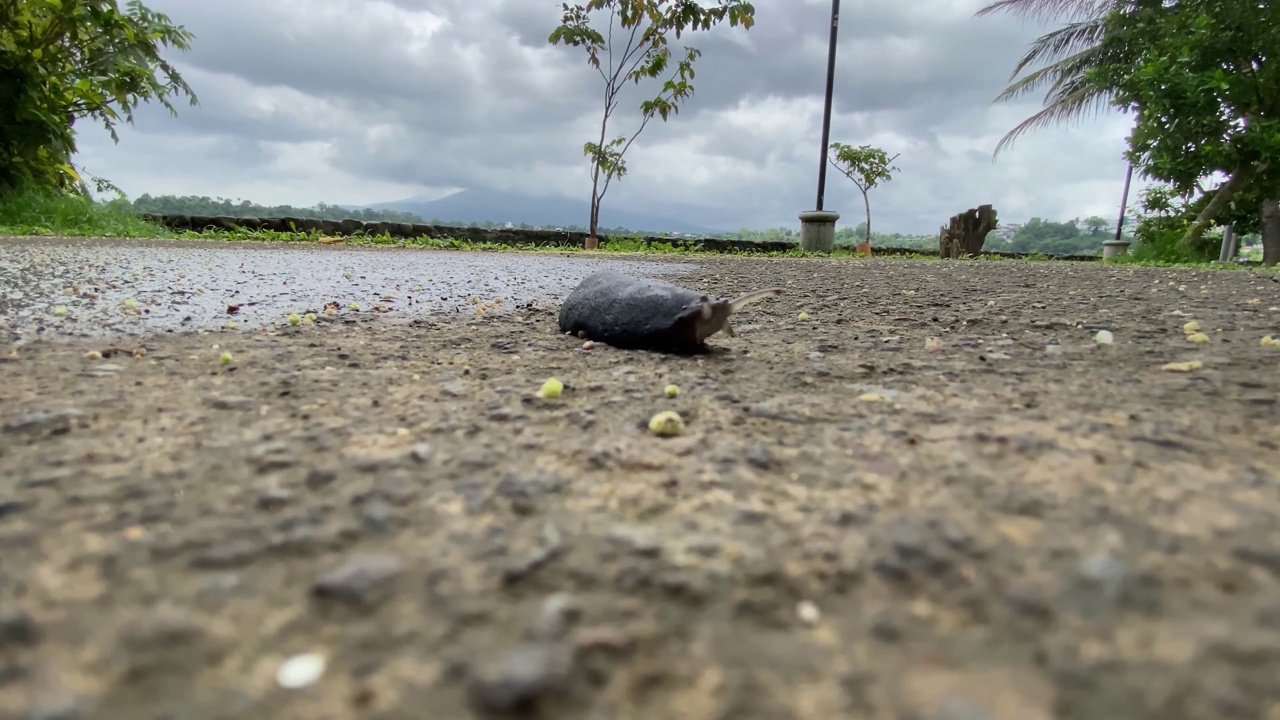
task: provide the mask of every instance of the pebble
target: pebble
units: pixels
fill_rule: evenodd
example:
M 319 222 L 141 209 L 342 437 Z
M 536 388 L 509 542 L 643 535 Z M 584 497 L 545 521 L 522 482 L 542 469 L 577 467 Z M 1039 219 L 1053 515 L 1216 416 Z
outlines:
M 304 482 L 309 489 L 316 490 L 327 486 L 334 482 L 337 478 L 337 474 L 336 470 L 326 467 L 312 467 L 307 472 Z
M 326 668 L 326 661 L 324 657 L 316 653 L 305 653 L 292 656 L 283 662 L 278 669 L 276 675 L 276 681 L 279 686 L 288 689 L 298 689 L 312 685 L 322 677 Z
M 748 447 L 745 457 L 747 463 L 752 466 L 762 470 L 768 470 L 774 466 L 775 460 L 771 452 L 762 443 L 754 443 Z
M 1272 544 L 1266 544 L 1254 542 L 1240 542 L 1232 548 L 1231 553 L 1237 559 L 1264 568 L 1277 577 L 1280 577 L 1280 548 Z
M 387 554 L 363 554 L 354 556 L 341 565 L 322 574 L 313 585 L 312 592 L 316 598 L 362 608 L 371 608 L 387 600 L 394 590 L 395 581 L 405 572 L 405 564 L 399 557 Z
M 2 610 L 0 614 L 0 648 L 15 646 L 31 646 L 38 643 L 40 639 L 40 633 L 39 628 L 35 620 L 30 614 L 20 610 Z
M 407 454 L 411 459 L 420 463 L 426 463 L 433 457 L 434 453 L 433 445 L 424 442 L 416 444 L 410 448 Z
M 125 663 L 135 668 L 158 668 L 182 658 L 191 658 L 193 649 L 210 653 L 227 638 L 216 636 L 209 627 L 206 619 L 185 608 L 167 605 L 162 605 L 136 614 L 125 622 L 119 630 L 120 650 L 125 652 L 123 658 Z
M 123 369 L 121 366 L 113 364 L 103 364 L 82 370 L 77 375 L 84 377 L 99 378 L 115 377 Z
M 1098 588 L 1108 599 L 1114 599 L 1118 594 L 1126 571 L 1125 564 L 1108 552 L 1098 552 L 1081 561 L 1077 568 L 1077 575 L 1088 584 Z
M 256 504 L 259 510 L 271 512 L 281 509 L 287 505 L 293 499 L 293 494 L 287 490 L 280 488 L 272 488 L 262 493 L 258 498 Z
M 482 712 L 513 713 L 533 713 L 544 697 L 562 688 L 567 681 L 572 665 L 572 656 L 568 649 L 557 644 L 539 643 L 528 643 L 515 648 L 487 667 L 480 670 L 472 679 L 469 689 L 469 698 L 474 708 Z
M 223 569 L 241 567 L 248 564 L 261 555 L 265 550 L 265 546 L 259 541 L 247 538 L 238 538 L 217 544 L 193 556 L 190 564 L 195 569 Z
M 503 570 L 503 581 L 508 584 L 519 582 L 540 569 L 561 555 L 566 549 L 562 536 L 558 528 L 549 521 L 544 524 L 538 544 L 531 550 L 509 561 Z
M 394 525 L 395 517 L 394 507 L 383 497 L 375 497 L 360 505 L 360 514 L 363 527 L 370 532 L 379 533 L 385 533 L 390 531 Z
M 219 396 L 208 400 L 209 407 L 215 410 L 234 411 L 247 411 L 255 409 L 258 404 L 253 398 L 241 396 Z
M 606 538 L 608 542 L 625 547 L 637 555 L 655 557 L 661 553 L 661 544 L 652 528 L 627 525 L 615 525 L 608 531 Z
M 954 560 L 946 551 L 942 539 L 935 536 L 925 524 L 916 521 L 898 523 L 889 531 L 889 551 L 878 558 L 874 567 L 882 574 L 897 579 L 905 579 L 914 573 L 922 573 L 926 575 L 939 575 L 954 567 Z
M 902 636 L 902 632 L 896 621 L 892 617 L 884 613 L 880 613 L 874 618 L 871 625 L 871 632 L 874 637 L 883 642 L 890 643 L 900 640 Z
M 540 471 L 527 475 L 520 475 L 513 473 L 506 474 L 495 488 L 494 493 L 499 496 L 512 500 L 532 500 L 539 496 L 558 492 L 568 485 L 568 481 L 564 478 Z
M 796 614 L 798 619 L 806 625 L 815 625 L 821 618 L 821 614 L 819 609 L 816 604 L 808 600 L 801 600 L 796 607 Z
M 263 442 L 255 447 L 250 451 L 250 461 L 258 472 L 263 473 L 293 467 L 298 462 L 291 445 L 287 443 L 278 441 Z
M 33 502 L 17 500 L 2 500 L 0 503 L 0 519 L 21 513 L 35 506 Z
M 82 418 L 83 414 L 76 408 L 61 408 L 59 409 L 35 409 L 26 411 L 6 419 L 0 427 L 3 432 L 10 433 L 53 435 L 65 434 L 71 430 L 76 422 Z
M 529 633 L 531 639 L 542 641 L 555 641 L 563 639 L 571 626 L 580 619 L 582 612 L 580 605 L 570 593 L 558 592 L 547 597 L 543 602 Z

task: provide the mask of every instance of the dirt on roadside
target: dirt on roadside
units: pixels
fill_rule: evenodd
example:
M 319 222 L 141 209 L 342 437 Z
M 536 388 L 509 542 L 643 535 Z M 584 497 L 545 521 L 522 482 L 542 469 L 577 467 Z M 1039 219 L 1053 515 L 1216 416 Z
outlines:
M 591 346 L 556 331 L 555 304 L 404 321 L 351 312 L 266 331 L 30 342 L 0 362 L 0 718 L 143 720 L 511 717 L 620 720 L 803 719 L 1184 720 L 1280 718 L 1280 349 L 1259 342 L 1280 332 L 1280 275 L 1235 271 L 1194 271 L 1059 263 L 701 258 L 677 282 L 725 296 L 776 285 L 786 294 L 748 307 L 707 356 L 687 358 Z M 683 436 L 659 439 L 646 428 L 652 414 L 671 408 L 685 420 Z M 559 399 L 534 394 L 549 376 L 565 383 Z M 1208 341 L 1187 340 L 1192 320 Z

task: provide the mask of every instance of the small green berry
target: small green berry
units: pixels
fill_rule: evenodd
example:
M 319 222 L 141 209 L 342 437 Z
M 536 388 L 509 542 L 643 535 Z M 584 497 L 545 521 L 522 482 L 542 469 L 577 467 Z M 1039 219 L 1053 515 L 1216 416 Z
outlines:
M 554 399 L 560 397 L 563 389 L 563 383 L 557 379 L 553 377 L 544 382 L 537 394 L 540 397 Z
M 679 394 L 680 390 L 678 386 L 674 384 L 669 384 L 664 388 L 664 392 L 667 397 L 672 398 L 676 397 Z
M 222 364 L 226 365 L 232 363 L 232 354 L 228 351 L 223 351 L 220 356 L 220 360 Z

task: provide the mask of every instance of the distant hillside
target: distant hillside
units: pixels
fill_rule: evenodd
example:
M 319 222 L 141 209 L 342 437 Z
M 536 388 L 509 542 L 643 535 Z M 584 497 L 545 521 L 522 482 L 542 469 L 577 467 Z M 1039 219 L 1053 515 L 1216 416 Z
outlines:
M 438 200 L 411 199 L 361 206 L 349 206 L 408 213 L 447 224 L 507 223 L 568 228 L 572 226 L 585 227 L 589 222 L 590 202 L 557 197 L 540 197 L 486 189 L 469 189 Z M 601 210 L 600 228 L 626 228 L 635 232 L 663 232 L 702 235 L 721 234 L 725 231 L 677 219 L 614 208 L 606 201 Z

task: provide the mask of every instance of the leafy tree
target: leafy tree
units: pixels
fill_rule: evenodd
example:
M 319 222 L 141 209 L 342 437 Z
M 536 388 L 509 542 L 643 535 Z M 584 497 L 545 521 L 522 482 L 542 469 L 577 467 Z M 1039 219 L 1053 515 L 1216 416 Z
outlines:
M 588 0 L 585 5 L 562 4 L 562 23 L 549 36 L 548 43 L 586 48 L 589 63 L 605 81 L 599 139 L 584 144 L 584 155 L 591 160 L 593 184 L 587 248 L 596 247 L 601 202 L 611 181 L 626 175 L 625 153 L 654 116 L 665 121 L 693 94 L 694 62 L 701 54 L 696 48 L 686 46 L 684 57 L 673 64 L 667 37 L 673 34 L 678 40 L 684 32 L 705 31 L 726 20 L 732 25 L 748 29 L 754 25 L 754 7 L 746 0 L 718 0 L 715 6 L 705 7 L 695 0 Z M 628 82 L 638 85 L 642 80 L 665 78 L 657 95 L 641 103 L 642 119 L 638 128 L 629 136 L 623 135 L 607 140 L 609 122 L 620 101 L 620 94 Z M 590 25 L 593 13 L 606 9 L 610 20 L 605 34 Z M 619 26 L 618 39 L 625 39 L 620 48 L 615 45 L 615 24 Z
M 1075 219 L 1064 222 L 1056 222 L 1037 217 L 1033 217 L 1016 229 L 1009 244 L 1009 249 L 1016 252 L 1028 252 L 1052 255 L 1087 255 L 1098 254 L 1101 249 L 1097 236 L 1081 231 L 1080 221 Z M 1103 220 L 1101 225 L 1105 227 L 1107 221 Z
M 1280 8 L 1255 0 L 1132 0 L 1109 12 L 1100 51 L 1107 58 L 1087 72 L 1091 85 L 1111 89 L 1116 105 L 1136 113 L 1137 121 L 1129 140 L 1128 158 L 1149 177 L 1168 183 L 1178 195 L 1188 199 L 1197 193 L 1207 196 L 1178 241 L 1185 248 L 1194 248 L 1215 219 L 1231 209 L 1231 202 L 1252 186 L 1255 194 L 1249 200 L 1256 218 L 1265 200 L 1280 197 L 1280 71 L 1273 58 L 1280 46 Z M 1211 191 L 1205 191 L 1200 183 L 1218 172 L 1226 178 Z
M 1109 224 L 1108 220 L 1099 216 L 1090 216 L 1084 220 L 1084 224 L 1090 237 L 1096 238 L 1101 236 L 1107 228 Z
M 854 146 L 834 141 L 830 146 L 831 155 L 828 159 L 839 171 L 855 183 L 862 195 L 866 212 L 865 229 L 865 242 L 871 244 L 871 215 L 868 192 L 882 183 L 892 179 L 892 173 L 899 170 L 891 164 L 899 155 L 889 156 L 885 150 L 868 145 Z
M 88 191 L 71 159 L 76 150 L 74 123 L 85 118 L 101 123 L 118 143 L 115 127 L 120 120 L 132 123 L 134 109 L 141 103 L 155 99 L 176 114 L 167 96 L 186 93 L 194 106 L 197 99 L 176 69 L 161 57 L 162 47 L 188 48 L 192 35 L 163 14 L 149 10 L 138 0 L 129 0 L 122 10 L 117 0 L 0 0 L 0 190 L 30 184 L 43 189 Z M 100 188 L 111 186 L 108 182 L 95 178 Z
M 1179 241 L 1195 214 L 1195 202 L 1189 200 L 1167 184 L 1155 184 L 1144 189 L 1139 195 L 1139 214 L 1134 233 L 1136 245 L 1132 254 L 1136 259 L 1166 262 L 1204 262 L 1217 259 L 1219 239 L 1206 237 L 1199 240 L 1191 247 L 1182 246 Z

